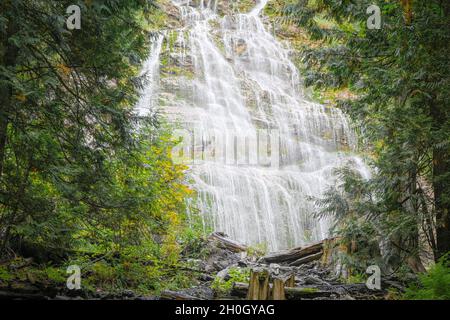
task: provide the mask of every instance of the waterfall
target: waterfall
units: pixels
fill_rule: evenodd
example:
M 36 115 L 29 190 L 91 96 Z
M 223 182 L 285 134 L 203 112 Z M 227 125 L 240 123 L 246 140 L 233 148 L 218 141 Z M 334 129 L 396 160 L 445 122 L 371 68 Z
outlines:
M 151 53 L 147 60 L 145 62 L 142 69 L 140 76 L 142 80 L 144 88 L 140 93 L 140 99 L 136 107 L 136 112 L 138 116 L 146 116 L 151 112 L 155 110 L 157 99 L 154 98 L 157 96 L 158 81 L 159 77 L 159 69 L 160 63 L 159 59 L 162 48 L 162 44 L 164 39 L 164 35 L 159 35 L 152 43 L 150 51 Z
M 328 108 L 307 99 L 302 89 L 301 77 L 289 56 L 289 49 L 268 32 L 260 16 L 268 0 L 262 0 L 249 12 L 220 16 L 217 12 L 217 1 L 196 1 L 196 5 L 190 5 L 191 1 L 173 0 L 180 12 L 183 25 L 181 29 L 167 33 L 164 40 L 168 49 L 162 49 L 162 38 L 155 42 L 146 69 L 154 80 L 156 71 L 161 73 L 160 82 L 151 81 L 140 104 L 141 108 L 154 103 L 148 100 L 158 92 L 158 105 L 172 122 L 189 131 L 185 138 L 184 158 L 190 156 L 189 178 L 197 195 L 196 203 L 205 224 L 217 231 L 223 231 L 234 239 L 249 244 L 266 243 L 272 251 L 316 241 L 327 236 L 329 222 L 312 217 L 314 206 L 311 198 L 320 196 L 328 185 L 333 182 L 332 170 L 349 162 L 364 174 L 368 174 L 362 161 L 351 153 L 356 139 L 344 114 L 336 108 Z M 155 59 L 160 59 L 161 71 L 157 66 Z

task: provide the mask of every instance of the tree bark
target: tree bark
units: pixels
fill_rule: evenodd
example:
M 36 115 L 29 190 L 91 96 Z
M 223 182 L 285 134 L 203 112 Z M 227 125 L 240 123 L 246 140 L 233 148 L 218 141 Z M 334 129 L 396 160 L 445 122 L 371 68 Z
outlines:
M 237 253 L 241 252 L 245 252 L 248 249 L 247 246 L 241 244 L 228 238 L 225 234 L 218 232 L 214 232 L 209 236 L 209 240 L 210 239 L 217 241 L 220 245 L 222 247 L 229 250 Z
M 7 130 L 9 122 L 9 118 L 12 106 L 12 96 L 13 94 L 11 85 L 7 84 L 10 80 L 2 76 L 0 84 L 0 180 L 2 176 L 4 168 L 4 162 L 7 140 Z M 18 52 L 18 47 L 8 41 L 13 35 L 17 33 L 18 29 L 17 23 L 13 20 L 10 20 L 8 24 L 6 35 L 2 45 L 5 48 L 4 55 L 1 59 L 2 64 L 5 68 L 12 67 L 16 64 Z M 9 9 L 7 5 L 6 10 Z M 5 82 L 2 85 L 1 82 Z
M 328 297 L 335 292 L 331 291 L 325 291 L 317 289 L 306 287 L 284 287 L 285 295 L 287 300 L 291 300 L 310 299 L 320 297 Z M 231 293 L 232 296 L 239 297 L 245 297 L 249 289 L 249 284 L 245 283 L 235 282 L 233 286 Z M 273 289 L 272 285 L 269 286 Z
M 270 295 L 269 282 L 270 275 L 268 270 L 264 269 L 251 269 L 250 282 L 248 288 L 247 296 L 247 300 L 268 300 Z
M 299 266 L 313 261 L 318 260 L 322 257 L 323 253 L 323 251 L 319 251 L 318 253 L 312 254 L 305 257 L 299 259 L 289 264 L 289 266 Z
M 285 293 L 285 280 L 280 278 L 274 278 L 273 280 L 272 295 L 272 299 L 275 300 L 286 300 Z
M 8 129 L 13 100 L 13 89 L 8 78 L 4 76 L 0 76 L 0 181 L 2 180 L 6 153 Z M 2 41 L 3 52 L 0 52 L 0 64 L 7 69 L 15 66 L 18 53 L 19 53 L 18 47 L 8 41 L 18 30 L 17 22 L 14 20 L 10 20 L 7 25 L 6 36 Z M 9 221 L 4 221 L 5 217 L 3 217 L 2 221 L 0 221 L 3 226 L 0 229 L 0 245 L 3 250 L 7 245 L 10 229 Z M 5 12 L 9 11 L 10 4 L 6 4 L 4 8 Z
M 161 293 L 161 299 L 164 300 L 179 300 L 177 301 L 186 300 L 202 300 L 198 298 L 184 293 L 167 290 L 166 290 Z
M 450 179 L 448 175 L 450 171 L 450 149 L 448 145 L 436 146 L 440 142 L 435 140 L 435 145 L 433 149 L 433 181 L 434 201 L 436 216 L 436 242 L 435 259 L 436 261 L 450 250 Z M 434 127 L 440 129 L 444 128 L 449 117 L 447 97 L 440 99 L 442 103 L 439 103 L 439 98 L 435 95 L 433 98 L 434 102 L 431 106 L 431 116 L 434 123 Z M 440 4 L 444 14 L 447 18 L 450 14 L 450 1 L 444 0 Z M 448 42 L 443 45 L 448 49 Z
M 261 258 L 261 262 L 266 263 L 289 263 L 300 259 L 307 256 L 318 253 L 322 250 L 324 241 L 323 241 L 304 247 L 300 247 L 278 253 L 272 254 Z
M 435 148 L 433 152 L 433 176 L 434 178 L 433 185 L 435 200 L 436 222 L 436 239 L 437 245 L 435 257 L 436 261 L 450 250 L 450 216 L 448 202 L 449 201 L 445 198 L 450 196 L 450 180 L 443 177 L 448 174 L 450 169 L 450 155 L 442 148 Z

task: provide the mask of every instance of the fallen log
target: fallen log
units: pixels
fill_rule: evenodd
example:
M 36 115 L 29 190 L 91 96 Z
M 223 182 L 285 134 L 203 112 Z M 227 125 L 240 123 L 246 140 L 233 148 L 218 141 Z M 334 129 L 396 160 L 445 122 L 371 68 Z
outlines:
M 190 295 L 185 293 L 172 291 L 170 290 L 166 290 L 161 293 L 161 300 L 179 300 L 177 301 L 186 300 L 201 300 L 201 299 Z
M 234 284 L 233 282 L 232 288 L 230 292 L 230 295 L 233 297 L 246 298 L 248 293 L 249 285 L 248 283 L 236 282 Z
M 298 266 L 317 260 L 321 259 L 322 255 L 323 255 L 323 251 L 320 251 L 320 252 L 306 256 L 295 261 L 290 263 L 289 266 Z
M 268 263 L 266 264 L 275 263 L 282 263 L 292 261 L 298 259 L 298 255 L 301 248 L 299 247 L 300 248 L 289 249 L 291 250 L 286 250 L 275 253 L 270 254 L 263 257 L 260 260 L 261 263 Z
M 228 238 L 227 237 L 224 233 L 218 232 L 214 232 L 208 237 L 210 240 L 214 240 L 216 241 L 224 248 L 237 253 L 247 251 L 248 247 Z
M 318 242 L 305 247 L 299 247 L 285 251 L 277 253 L 273 253 L 269 255 L 262 257 L 260 261 L 263 263 L 290 263 L 300 259 L 307 256 L 320 252 L 323 248 L 323 241 Z
M 49 300 L 50 298 L 42 294 L 21 293 L 4 291 L 0 291 L 0 300 Z
M 287 300 L 311 299 L 321 297 L 327 297 L 336 292 L 330 291 L 325 291 L 309 287 L 285 287 L 284 290 L 285 296 Z M 249 284 L 245 283 L 237 282 L 233 284 L 232 289 L 230 293 L 232 297 L 233 296 L 242 298 L 246 297 L 249 288 Z M 273 290 L 273 285 L 269 285 L 270 289 Z
M 286 298 L 289 300 L 293 300 L 310 299 L 322 297 L 329 297 L 334 293 L 331 291 L 325 291 L 314 288 L 308 287 L 287 287 L 285 288 Z

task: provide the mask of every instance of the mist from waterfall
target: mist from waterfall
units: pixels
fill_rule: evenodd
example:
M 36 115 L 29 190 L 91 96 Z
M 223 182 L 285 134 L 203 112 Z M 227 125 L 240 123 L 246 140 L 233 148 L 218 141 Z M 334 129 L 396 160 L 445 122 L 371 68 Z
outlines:
M 241 13 L 220 17 L 217 13 L 217 1 L 198 1 L 196 6 L 190 5 L 190 1 L 173 1 L 180 11 L 184 26 L 156 40 L 144 70 L 151 76 L 138 107 L 139 111 L 151 108 L 160 100 L 160 107 L 170 120 L 195 134 L 189 147 L 195 158 L 190 164 L 189 177 L 197 194 L 196 205 L 205 224 L 217 231 L 223 231 L 234 239 L 247 244 L 267 243 L 269 249 L 276 250 L 304 244 L 327 237 L 329 222 L 313 218 L 314 204 L 310 199 L 319 197 L 333 179 L 333 169 L 349 163 L 367 177 L 369 173 L 361 160 L 350 152 L 355 148 L 356 139 L 346 117 L 339 109 L 326 107 L 308 100 L 304 93 L 299 73 L 289 56 L 289 49 L 268 31 L 260 15 L 268 0 L 263 0 L 247 13 Z M 170 52 L 171 62 L 190 70 L 192 75 L 158 81 L 160 54 L 164 51 Z M 256 139 L 258 146 L 265 145 L 268 159 L 261 160 L 260 155 L 252 155 L 249 147 Z M 216 150 L 208 156 L 205 147 L 215 145 L 219 139 L 224 142 L 225 150 Z M 241 141 L 241 147 L 236 146 L 236 141 Z M 157 92 L 159 99 L 153 100 Z

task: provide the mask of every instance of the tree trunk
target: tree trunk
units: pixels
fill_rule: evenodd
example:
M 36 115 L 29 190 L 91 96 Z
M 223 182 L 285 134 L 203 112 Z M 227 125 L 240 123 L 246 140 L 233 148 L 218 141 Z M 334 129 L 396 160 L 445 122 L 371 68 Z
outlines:
M 289 264 L 289 266 L 298 266 L 317 260 L 321 259 L 323 254 L 323 251 L 319 251 L 318 253 L 312 254 L 308 256 L 301 258 Z
M 284 287 L 285 294 L 286 300 L 292 300 L 311 299 L 321 297 L 330 297 L 331 294 L 336 293 L 333 291 L 325 291 L 313 288 L 307 287 Z M 245 283 L 235 282 L 233 286 L 231 293 L 232 296 L 239 297 L 245 297 L 249 289 L 249 284 Z M 273 286 L 270 286 L 271 288 L 273 290 Z M 345 287 L 343 284 L 341 287 Z M 356 286 L 355 284 L 351 286 Z
M 407 25 L 410 25 L 412 21 L 413 14 L 412 9 L 412 0 L 401 0 L 401 3 L 403 8 L 404 14 L 404 18 Z
M 3 84 L 0 83 L 0 178 L 2 177 L 4 166 L 4 162 L 7 139 L 7 130 L 9 122 L 9 118 L 12 106 L 12 96 L 13 94 L 11 85 L 9 83 L 9 79 L 2 77 Z M 8 41 L 17 31 L 17 26 L 14 21 L 10 21 L 7 28 L 7 33 L 2 45 L 5 48 L 4 55 L 1 59 L 2 65 L 6 68 L 15 66 L 18 50 L 19 49 Z
M 446 199 L 450 193 L 450 181 L 448 178 L 444 178 L 448 173 L 450 169 L 450 156 L 444 148 L 435 148 L 433 152 L 433 178 L 434 176 L 433 186 L 435 199 L 436 221 L 436 239 L 437 245 L 435 259 L 437 260 L 450 250 L 450 216 L 448 202 Z
M 177 301 L 184 300 L 201 300 L 201 299 L 184 293 L 167 290 L 166 290 L 161 293 L 161 299 L 164 300 L 179 300 Z
M 279 253 L 270 254 L 261 258 L 261 262 L 266 263 L 290 263 L 310 255 L 318 253 L 322 250 L 324 241 L 322 241 L 309 245 L 305 247 L 299 247 Z
M 272 300 L 286 300 L 285 289 L 287 287 L 295 287 L 295 275 L 293 274 L 288 277 L 273 277 L 273 284 L 271 292 Z
M 270 276 L 268 270 L 262 269 L 251 269 L 250 282 L 248 288 L 247 296 L 247 300 L 268 300 L 270 292 L 269 283 L 269 278 Z
M 209 239 L 216 241 L 217 241 L 218 245 L 223 248 L 237 253 L 244 252 L 248 249 L 247 246 L 246 246 L 228 238 L 226 235 L 220 232 L 213 232 L 209 237 Z
M 273 280 L 272 295 L 272 299 L 275 300 L 286 300 L 285 293 L 285 280 L 280 278 L 274 278 Z

